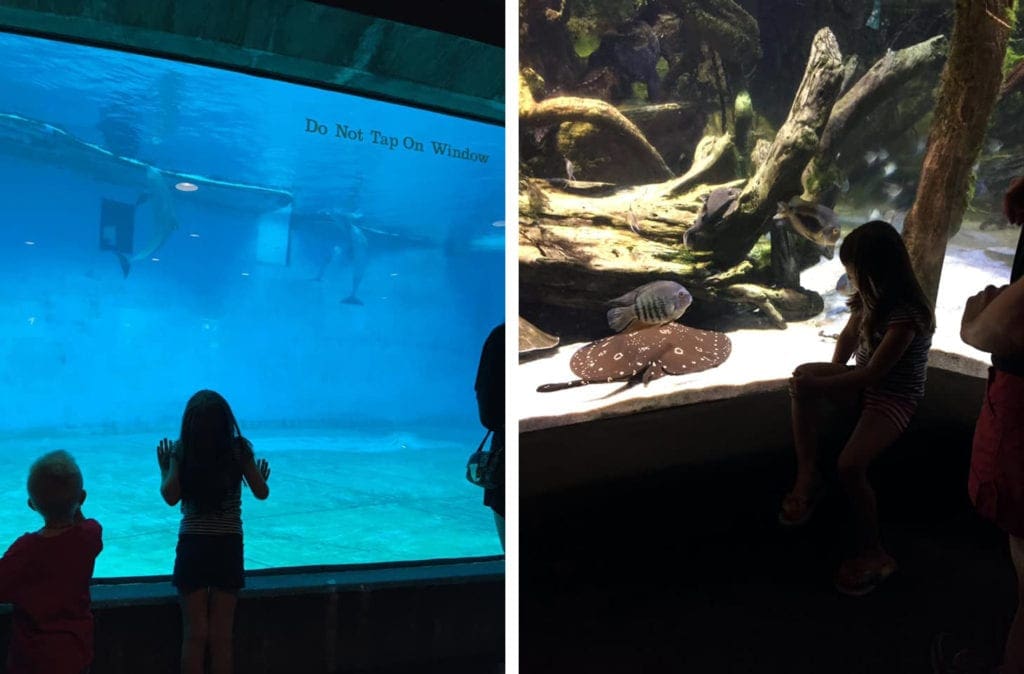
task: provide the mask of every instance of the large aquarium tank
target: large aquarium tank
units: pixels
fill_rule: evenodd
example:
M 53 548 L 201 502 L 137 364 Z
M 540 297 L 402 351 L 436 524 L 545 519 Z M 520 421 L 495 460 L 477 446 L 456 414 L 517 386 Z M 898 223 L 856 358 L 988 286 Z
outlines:
M 389 102 L 181 62 L 14 34 L 0 34 L 0 233 L 0 386 L 0 490 L 4 495 L 1 538 L 9 542 L 42 523 L 25 504 L 27 469 L 37 456 L 57 448 L 71 451 L 81 467 L 88 496 L 82 511 L 103 523 L 105 548 L 96 565 L 97 577 L 170 574 L 180 515 L 160 499 L 156 447 L 161 438 L 177 438 L 186 400 L 199 389 L 213 389 L 225 396 L 257 455 L 270 461 L 270 499 L 259 503 L 245 490 L 243 512 L 246 568 L 389 562 L 502 554 L 491 512 L 482 505 L 482 491 L 465 480 L 465 461 L 482 434 L 473 386 L 481 347 L 490 330 L 504 320 L 504 136 L 502 127 Z
M 922 1 L 569 0 L 519 3 L 519 226 L 520 322 L 519 413 L 524 431 L 666 406 L 732 396 L 780 384 L 800 362 L 831 359 L 836 337 L 848 318 L 845 278 L 838 251 L 844 236 L 868 220 L 886 220 L 900 231 L 916 198 L 954 25 L 956 3 L 945 0 Z M 987 357 L 959 341 L 959 324 L 966 299 L 986 286 L 1007 284 L 1019 230 L 1004 223 L 1000 199 L 1013 178 L 1024 173 L 1024 140 L 1018 122 L 1024 110 L 1024 29 L 1012 16 L 977 19 L 1009 34 L 999 93 L 966 191 L 967 210 L 947 243 L 938 293 L 933 359 L 983 373 Z M 626 336 L 635 326 L 661 324 L 663 329 Z

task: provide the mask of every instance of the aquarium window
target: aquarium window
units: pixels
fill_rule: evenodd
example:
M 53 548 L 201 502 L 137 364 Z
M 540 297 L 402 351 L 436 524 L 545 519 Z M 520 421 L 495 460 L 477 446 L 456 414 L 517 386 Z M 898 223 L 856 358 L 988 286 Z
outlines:
M 156 447 L 161 438 L 178 438 L 185 403 L 198 389 L 215 389 L 227 399 L 256 455 L 271 463 L 269 500 L 243 495 L 246 569 L 387 563 L 501 554 L 491 512 L 464 476 L 466 457 L 482 436 L 473 390 L 478 358 L 485 336 L 504 319 L 504 230 L 491 225 L 504 219 L 504 129 L 499 126 L 271 78 L 36 37 L 0 33 L 0 178 L 5 186 L 0 262 L 0 378 L 4 413 L 0 419 L 0 489 L 23 494 L 28 467 L 37 456 L 55 449 L 69 450 L 81 466 L 88 495 L 83 512 L 103 523 L 105 546 L 96 566 L 97 577 L 159 576 L 172 570 L 180 513 L 160 499 Z M 6 500 L 1 537 L 9 541 L 40 526 L 39 517 L 14 496 Z

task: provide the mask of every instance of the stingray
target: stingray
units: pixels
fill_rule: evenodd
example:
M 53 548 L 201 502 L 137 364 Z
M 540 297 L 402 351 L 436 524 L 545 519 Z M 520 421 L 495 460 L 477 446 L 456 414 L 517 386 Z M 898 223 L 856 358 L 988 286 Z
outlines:
M 521 355 L 532 352 L 551 349 L 555 347 L 559 344 L 559 337 L 544 332 L 528 321 L 520 316 L 519 321 L 519 354 Z
M 593 383 L 625 381 L 626 385 L 620 391 L 641 382 L 645 384 L 666 375 L 679 375 L 711 369 L 723 363 L 731 354 L 731 341 L 725 333 L 695 329 L 675 322 L 608 337 L 591 343 L 579 349 L 571 358 L 570 366 L 574 374 L 581 378 L 574 381 L 541 385 L 536 389 L 540 392 L 556 391 Z

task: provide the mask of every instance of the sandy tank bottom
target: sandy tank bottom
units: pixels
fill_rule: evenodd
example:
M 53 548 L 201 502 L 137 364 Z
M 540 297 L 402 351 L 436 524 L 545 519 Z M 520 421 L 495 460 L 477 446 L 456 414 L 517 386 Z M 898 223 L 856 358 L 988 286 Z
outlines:
M 623 390 L 623 382 L 593 384 L 563 391 L 542 393 L 536 391 L 539 385 L 576 379 L 569 366 L 571 357 L 584 343 L 561 345 L 548 356 L 520 363 L 512 385 L 522 432 L 763 391 L 781 386 L 799 363 L 810 361 L 830 361 L 836 337 L 848 318 L 845 300 L 834 288 L 844 270 L 837 253 L 832 260 L 824 260 L 801 274 L 801 285 L 822 294 L 826 310 L 812 319 L 788 324 L 787 329 L 743 329 L 727 332 L 732 343 L 731 355 L 720 367 L 688 375 L 662 377 L 650 383 Z M 980 230 L 976 222 L 965 222 L 960 232 L 949 241 L 940 282 L 936 311 L 937 330 L 933 338 L 931 364 L 984 376 L 990 356 L 963 343 L 959 336 L 960 321 L 967 298 L 989 285 L 1001 286 L 1007 283 L 1020 229 L 1016 228 Z
M 482 505 L 482 491 L 464 480 L 466 458 L 476 445 L 472 438 L 457 440 L 413 433 L 280 430 L 260 430 L 248 433 L 258 457 L 269 459 L 271 498 L 261 502 L 244 489 L 242 511 L 245 534 L 245 563 L 247 570 L 286 566 L 386 562 L 501 554 L 491 511 Z M 165 431 L 127 434 L 62 434 L 58 437 L 24 436 L 0 441 L 0 519 L 4 524 L 0 537 L 4 549 L 25 531 L 38 531 L 42 519 L 27 507 L 26 480 L 29 466 L 41 453 L 64 448 L 76 457 L 84 476 L 87 499 L 82 511 L 104 526 L 104 550 L 96 562 L 95 577 L 109 577 L 171 574 L 180 515 L 178 507 L 168 507 L 161 498 L 155 447 Z

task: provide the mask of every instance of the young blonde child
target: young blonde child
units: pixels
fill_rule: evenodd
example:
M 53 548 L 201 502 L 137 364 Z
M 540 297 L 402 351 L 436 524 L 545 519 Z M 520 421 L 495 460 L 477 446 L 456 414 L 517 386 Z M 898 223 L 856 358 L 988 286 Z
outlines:
M 178 590 L 182 609 L 183 627 L 181 670 L 184 674 L 203 673 L 208 649 L 213 674 L 226 674 L 233 671 L 232 630 L 238 590 L 244 586 L 241 510 L 241 483 L 245 480 L 256 499 L 266 499 L 270 493 L 266 483 L 270 473 L 267 460 L 255 460 L 250 442 L 242 436 L 233 412 L 224 398 L 214 391 L 201 390 L 191 397 L 185 408 L 178 441 L 163 438 L 156 449 L 161 474 L 161 494 L 168 505 L 173 506 L 180 502 L 182 515 L 172 581 Z
M 102 549 L 102 528 L 96 520 L 83 518 L 81 507 L 86 497 L 82 475 L 73 457 L 65 451 L 55 451 L 44 455 L 32 464 L 28 478 L 28 506 L 44 518 L 44 526 L 36 532 L 24 534 L 15 541 L 0 560 L 0 602 L 14 604 L 12 632 L 6 665 L 7 674 L 82 674 L 88 670 L 93 658 L 93 617 L 91 611 L 90 583 L 96 558 Z
M 823 488 L 817 453 L 818 402 L 823 399 L 857 407 L 859 419 L 838 458 L 838 474 L 853 510 L 858 552 L 842 563 L 836 575 L 836 586 L 843 594 L 865 595 L 896 570 L 896 562 L 881 546 L 875 496 L 866 472 L 876 457 L 902 435 L 924 394 L 927 360 L 935 325 L 933 308 L 916 279 L 905 244 L 897 231 L 887 222 L 871 221 L 849 233 L 839 251 L 854 293 L 849 302 L 851 315 L 838 339 L 831 363 L 806 363 L 797 367 L 790 382 L 792 420 L 797 463 L 795 483 L 783 501 L 778 521 L 787 526 L 801 526 L 812 516 Z M 854 367 L 847 364 L 852 355 L 857 355 Z

